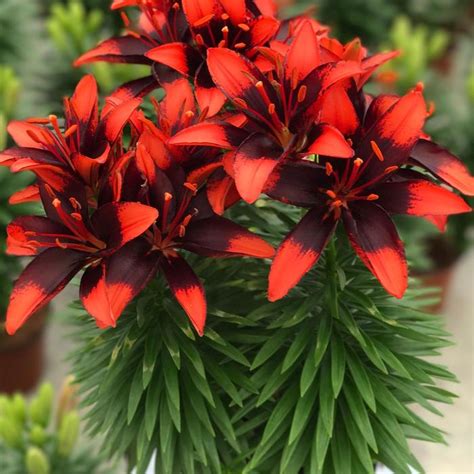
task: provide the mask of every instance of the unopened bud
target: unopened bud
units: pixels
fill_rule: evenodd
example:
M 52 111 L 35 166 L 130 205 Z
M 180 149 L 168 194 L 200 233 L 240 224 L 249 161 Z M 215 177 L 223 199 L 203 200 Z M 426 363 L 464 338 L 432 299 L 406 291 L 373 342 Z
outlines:
M 11 402 L 12 412 L 15 419 L 19 424 L 24 425 L 26 418 L 26 403 L 24 398 L 19 394 L 15 394 L 12 398 Z
M 22 431 L 22 427 L 11 418 L 6 418 L 2 417 L 0 420 L 0 439 L 3 440 L 5 444 L 12 448 L 16 449 L 20 449 L 23 444 Z
M 39 425 L 34 425 L 31 429 L 29 435 L 30 442 L 34 445 L 40 447 L 44 445 L 47 439 L 47 435 L 43 427 Z
M 30 447 L 26 454 L 26 465 L 28 474 L 50 474 L 50 465 L 45 453 L 40 449 L 36 447 Z
M 58 437 L 58 454 L 65 457 L 69 456 L 73 449 L 78 437 L 79 431 L 79 416 L 76 410 L 68 413 L 64 414 L 59 428 Z
M 36 397 L 31 402 L 29 407 L 30 417 L 33 423 L 38 424 L 44 427 L 47 427 L 49 423 L 51 413 L 53 397 L 54 393 L 52 385 L 48 383 L 44 383 L 40 388 Z

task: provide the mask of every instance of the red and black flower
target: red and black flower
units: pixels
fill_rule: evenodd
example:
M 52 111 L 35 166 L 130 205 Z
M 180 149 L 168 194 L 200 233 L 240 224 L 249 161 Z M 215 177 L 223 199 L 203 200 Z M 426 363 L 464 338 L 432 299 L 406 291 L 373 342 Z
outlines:
M 8 167 L 15 172 L 28 170 L 34 172 L 38 178 L 60 193 L 70 186 L 81 182 L 87 189 L 88 197 L 98 193 L 104 187 L 116 188 L 118 184 L 113 182 L 120 170 L 132 156 L 123 152 L 122 139 L 122 130 L 140 103 L 139 99 L 132 100 L 117 107 L 105 108 L 99 118 L 97 83 L 93 76 L 87 75 L 79 82 L 72 97 L 64 99 L 65 119 L 61 128 L 58 118 L 52 114 L 48 119 L 32 118 L 25 121 L 12 121 L 8 127 L 8 131 L 18 146 L 0 152 L 0 164 Z M 22 201 L 39 199 L 39 189 L 37 184 L 12 196 L 11 202 L 17 203 Z
M 40 185 L 41 196 L 47 217 L 23 216 L 16 219 L 7 227 L 7 252 L 13 255 L 34 257 L 15 283 L 10 299 L 6 320 L 6 328 L 9 334 L 14 334 L 31 315 L 57 295 L 82 268 L 87 267 L 81 281 L 81 299 L 86 309 L 96 320 L 99 327 L 113 326 L 124 307 L 132 298 L 127 298 L 129 272 L 133 269 L 127 263 L 140 247 L 141 243 L 133 240 L 147 230 L 158 217 L 157 209 L 139 203 L 127 202 L 105 204 L 90 215 L 85 194 L 82 189 L 66 189 L 59 195 L 47 185 Z M 90 287 L 96 288 L 95 298 L 90 298 Z M 138 266 L 132 273 L 139 274 L 143 269 Z M 113 290 L 121 296 L 114 295 Z
M 219 112 L 225 101 L 225 97 L 214 85 L 206 65 L 206 50 L 211 47 L 225 47 L 234 49 L 250 57 L 256 56 L 256 48 L 267 43 L 278 30 L 279 23 L 275 16 L 275 7 L 272 0 L 184 0 L 178 1 L 158 0 L 139 1 L 122 1 L 113 3 L 112 8 L 120 8 L 133 5 L 141 9 L 140 21 L 136 29 L 132 29 L 130 21 L 124 16 L 128 34 L 106 40 L 90 51 L 84 54 L 75 62 L 76 66 L 95 61 L 100 61 L 141 64 L 149 64 L 152 68 L 152 75 L 124 85 L 113 94 L 116 99 L 124 100 L 145 95 L 152 90 L 167 82 L 166 67 L 186 76 L 194 79 L 197 99 L 202 109 L 207 109 L 207 115 L 212 116 Z
M 186 180 L 186 174 L 182 167 L 171 161 L 157 163 L 143 144 L 139 142 L 137 152 L 136 169 L 130 173 L 127 189 L 136 191 L 130 197 L 158 210 L 159 216 L 154 225 L 144 234 L 143 239 L 146 243 L 146 251 L 139 257 L 149 271 L 142 274 L 130 275 L 138 292 L 157 271 L 161 270 L 167 281 L 172 292 L 187 314 L 199 334 L 203 334 L 206 317 L 206 301 L 203 287 L 197 276 L 181 255 L 180 251 L 185 250 L 204 256 L 215 257 L 250 256 L 260 258 L 271 258 L 274 254 L 273 247 L 254 234 L 227 219 L 217 215 L 212 210 L 207 199 L 205 189 L 198 191 L 197 185 Z
M 201 123 L 178 134 L 169 141 L 173 144 L 208 145 L 231 149 L 235 152 L 231 175 L 242 198 L 250 203 L 254 202 L 262 191 L 268 178 L 277 165 L 285 161 L 301 159 L 309 155 L 320 154 L 338 157 L 352 158 L 353 151 L 341 132 L 330 124 L 321 121 L 321 106 L 326 93 L 334 85 L 361 72 L 360 66 L 355 61 L 321 62 L 319 40 L 309 20 L 303 24 L 288 50 L 283 62 L 276 62 L 276 69 L 265 75 L 247 59 L 231 50 L 223 48 L 213 48 L 208 51 L 208 66 L 214 82 L 248 121 L 242 128 L 249 134 L 244 142 L 234 140 L 235 127 L 227 123 Z
M 352 138 L 355 154 L 353 159 L 335 160 L 321 155 L 317 162 L 290 163 L 276 168 L 264 191 L 271 197 L 292 204 L 310 209 L 301 221 L 280 245 L 270 270 L 268 297 L 273 301 L 282 298 L 318 260 L 338 224 L 342 220 L 350 241 L 356 253 L 389 293 L 401 299 L 407 287 L 407 265 L 402 244 L 390 215 L 397 214 L 444 218 L 448 215 L 470 211 L 470 207 L 457 195 L 433 182 L 427 175 L 405 167 L 412 163 L 411 155 L 420 156 L 419 147 L 437 147 L 419 140 L 426 117 L 426 108 L 420 86 L 401 98 L 390 96 L 380 96 L 373 100 L 366 112 L 353 101 L 354 109 L 343 118 L 347 126 L 347 117 L 354 117 Z M 455 179 L 448 179 L 450 184 L 456 185 Z M 458 186 L 465 191 L 467 186 L 463 186 Z M 459 178 L 463 179 L 463 170 Z

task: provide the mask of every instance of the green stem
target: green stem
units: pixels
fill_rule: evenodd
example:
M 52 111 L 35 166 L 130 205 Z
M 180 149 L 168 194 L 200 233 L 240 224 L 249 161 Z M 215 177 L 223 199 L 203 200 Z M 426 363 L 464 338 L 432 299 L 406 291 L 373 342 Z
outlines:
M 327 251 L 327 275 L 328 287 L 329 291 L 328 293 L 329 305 L 331 312 L 332 317 L 339 319 L 338 289 L 337 259 L 337 251 L 335 238 L 332 238 L 328 246 Z

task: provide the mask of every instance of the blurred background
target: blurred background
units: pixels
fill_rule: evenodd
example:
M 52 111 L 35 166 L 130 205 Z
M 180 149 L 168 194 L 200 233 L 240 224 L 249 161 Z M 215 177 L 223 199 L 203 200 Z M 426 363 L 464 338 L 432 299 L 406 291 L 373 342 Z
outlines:
M 426 127 L 427 134 L 459 156 L 474 173 L 474 1 L 466 0 L 279 0 L 286 17 L 313 9 L 319 21 L 331 27 L 332 34 L 344 43 L 358 36 L 371 51 L 398 49 L 402 54 L 378 71 L 368 88 L 372 93 L 388 92 L 403 93 L 420 81 L 424 81 L 427 100 L 433 102 L 435 110 Z M 73 60 L 100 40 L 122 31 L 121 15 L 109 11 L 110 0 L 0 0 L 0 149 L 10 145 L 5 126 L 12 119 L 61 113 L 63 96 L 71 94 L 75 84 L 84 73 L 92 72 L 96 75 L 103 94 L 108 94 L 118 85 L 141 75 L 141 66 L 99 64 L 77 69 L 72 67 Z M 458 375 L 461 384 L 450 388 L 461 396 L 454 406 L 441 408 L 447 416 L 433 421 L 448 432 L 449 448 L 414 443 L 414 449 L 429 473 L 474 473 L 472 456 L 473 434 L 473 333 L 472 320 L 474 313 L 474 214 L 451 217 L 446 234 L 439 234 L 434 226 L 419 219 L 402 219 L 399 223 L 411 264 L 411 273 L 420 277 L 427 285 L 436 284 L 443 288 L 442 301 L 431 309 L 444 318 L 456 344 L 443 355 L 445 364 Z M 38 378 L 50 380 L 58 388 L 69 369 L 64 359 L 70 348 L 65 327 L 61 322 L 67 310 L 61 303 L 69 298 L 65 297 L 54 306 L 54 319 L 41 315 L 13 341 L 0 330 L 0 391 L 33 390 Z M 19 270 L 20 261 L 4 256 L 6 226 L 13 216 L 29 212 L 28 206 L 11 206 L 7 200 L 15 190 L 23 188 L 30 178 L 25 175 L 12 175 L 8 170 L 0 168 L 0 324 L 4 314 L 12 281 Z

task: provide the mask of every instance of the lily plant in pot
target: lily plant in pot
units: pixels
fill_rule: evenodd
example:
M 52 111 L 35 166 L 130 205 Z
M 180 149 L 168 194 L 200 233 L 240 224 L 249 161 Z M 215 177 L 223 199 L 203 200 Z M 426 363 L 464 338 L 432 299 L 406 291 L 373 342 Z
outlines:
M 143 474 L 153 458 L 156 473 L 372 473 L 377 462 L 399 473 L 424 470 L 410 450 L 409 438 L 443 443 L 443 434 L 413 410 L 413 403 L 438 413 L 432 401 L 450 403 L 455 395 L 437 386 L 437 379 L 456 379 L 446 368 L 426 358 L 450 343 L 439 319 L 422 311 L 433 299 L 411 278 L 403 244 L 392 217 L 401 214 L 433 222 L 442 229 L 449 215 L 471 212 L 461 194 L 474 194 L 473 180 L 462 161 L 429 139 L 423 130 L 428 113 L 421 82 L 404 95 L 369 95 L 363 87 L 378 67 L 395 56 L 396 52 L 372 54 L 356 39 L 344 45 L 331 35 L 329 29 L 308 15 L 282 20 L 272 0 L 114 0 L 111 9 L 122 11 L 126 34 L 106 40 L 76 60 L 76 65 L 99 61 L 146 64 L 150 74 L 119 87 L 100 105 L 95 78 L 86 75 L 64 102 L 64 117 L 33 118 L 11 123 L 8 130 L 17 145 L 0 153 L 0 163 L 18 172 L 29 169 L 38 178 L 32 190 L 46 214 L 16 219 L 8 225 L 8 252 L 33 258 L 12 289 L 5 328 L 13 335 L 80 272 L 79 301 L 74 304 L 77 346 L 71 355 L 91 434 L 100 434 L 107 455 L 128 457 L 129 468 Z

